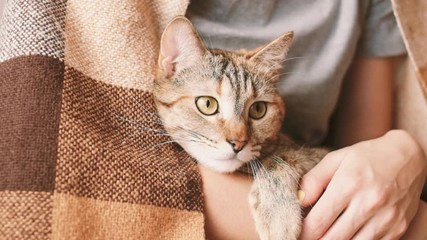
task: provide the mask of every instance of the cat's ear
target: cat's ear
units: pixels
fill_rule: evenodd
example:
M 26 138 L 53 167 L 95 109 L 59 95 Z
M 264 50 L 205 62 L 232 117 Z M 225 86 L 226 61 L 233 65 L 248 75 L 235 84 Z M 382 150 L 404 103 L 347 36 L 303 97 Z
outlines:
M 205 53 L 206 49 L 197 32 L 190 21 L 186 18 L 182 16 L 178 16 L 173 19 L 166 27 L 162 35 L 161 40 L 160 51 L 158 63 L 168 79 L 183 69 L 198 63 L 200 59 Z
M 253 51 L 248 54 L 249 61 L 253 62 L 257 65 L 263 67 L 269 72 L 276 73 L 281 70 L 284 61 L 286 57 L 293 39 L 293 32 L 287 32 L 270 43 Z

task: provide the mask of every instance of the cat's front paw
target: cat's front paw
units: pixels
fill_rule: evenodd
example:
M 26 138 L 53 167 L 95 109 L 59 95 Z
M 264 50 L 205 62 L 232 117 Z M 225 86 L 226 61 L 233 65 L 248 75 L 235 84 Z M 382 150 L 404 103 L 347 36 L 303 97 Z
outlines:
M 258 188 L 258 182 L 263 180 L 256 180 L 252 188 L 249 198 L 249 202 L 255 222 L 257 231 L 261 240 L 297 240 L 300 234 L 302 217 L 301 214 L 301 209 L 295 194 L 292 192 L 288 192 L 287 189 L 275 189 L 277 190 L 270 189 Z M 266 186 L 264 183 L 259 186 Z

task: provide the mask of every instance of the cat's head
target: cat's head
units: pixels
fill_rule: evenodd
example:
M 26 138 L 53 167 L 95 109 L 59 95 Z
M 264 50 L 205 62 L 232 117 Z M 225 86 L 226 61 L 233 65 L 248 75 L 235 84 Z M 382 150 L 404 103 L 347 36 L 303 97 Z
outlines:
M 162 35 L 159 60 L 159 68 L 154 91 L 158 112 L 166 129 L 173 139 L 201 164 L 221 172 L 231 172 L 257 157 L 277 139 L 285 113 L 284 104 L 276 89 L 276 85 L 282 64 L 285 58 L 293 37 L 293 33 L 288 33 L 266 45 L 251 51 L 230 52 L 221 50 L 211 50 L 207 49 L 189 20 L 183 17 L 177 17 L 169 23 Z

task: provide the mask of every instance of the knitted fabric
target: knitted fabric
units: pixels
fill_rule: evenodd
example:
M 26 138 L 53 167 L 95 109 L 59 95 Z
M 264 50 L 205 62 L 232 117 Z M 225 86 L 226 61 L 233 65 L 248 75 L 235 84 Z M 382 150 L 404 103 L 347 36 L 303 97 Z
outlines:
M 201 181 L 197 166 L 181 149 L 167 143 L 170 139 L 157 133 L 161 127 L 153 105 L 152 88 L 156 66 L 160 35 L 167 22 L 175 16 L 184 14 L 189 0 L 171 1 L 128 0 L 94 1 L 62 0 L 9 0 L 0 27 L 0 239 L 204 239 L 203 203 Z M 394 0 L 396 14 L 417 76 L 425 90 L 427 83 L 426 32 L 427 4 L 419 0 L 417 5 L 404 0 Z
M 0 239 L 204 239 L 203 201 L 201 192 L 201 178 L 195 162 L 180 149 L 170 144 L 162 144 L 171 140 L 159 133 L 162 127 L 157 116 L 151 91 L 156 68 L 160 35 L 167 22 L 175 16 L 184 14 L 189 1 L 149 1 L 123 0 L 107 1 L 49 0 L 34 1 L 14 0 L 8 2 L 0 29 L 0 229 Z

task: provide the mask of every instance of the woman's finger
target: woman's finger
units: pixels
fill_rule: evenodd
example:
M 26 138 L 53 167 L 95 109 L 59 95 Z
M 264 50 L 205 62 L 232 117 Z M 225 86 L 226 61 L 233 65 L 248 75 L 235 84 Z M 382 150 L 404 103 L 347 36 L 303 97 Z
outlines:
M 303 227 L 301 237 L 301 239 L 317 239 L 323 236 L 323 235 L 329 228 L 337 218 L 344 210 L 348 205 L 350 201 L 352 196 L 353 190 L 348 188 L 339 177 L 337 178 L 333 177 L 331 181 L 324 193 L 317 202 L 303 221 Z
M 342 160 L 342 156 L 337 153 L 331 153 L 326 155 L 324 159 L 320 162 L 303 177 L 301 181 L 301 188 L 304 193 L 304 196 L 300 205 L 305 208 L 313 205 L 319 198 L 328 185 L 339 166 Z
M 374 215 L 353 237 L 352 239 L 355 240 L 378 239 L 383 239 L 386 234 L 393 226 L 394 222 L 396 219 L 396 211 L 390 211 L 390 209 L 382 209 Z M 393 237 L 389 239 L 394 239 Z
M 341 240 L 349 239 L 373 216 L 374 212 L 370 211 L 360 210 L 365 208 L 364 204 L 367 203 L 362 199 L 358 198 L 351 201 L 349 205 L 343 213 L 333 224 L 325 234 L 324 237 L 326 239 L 343 239 Z

